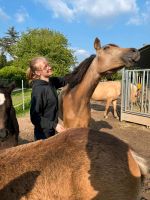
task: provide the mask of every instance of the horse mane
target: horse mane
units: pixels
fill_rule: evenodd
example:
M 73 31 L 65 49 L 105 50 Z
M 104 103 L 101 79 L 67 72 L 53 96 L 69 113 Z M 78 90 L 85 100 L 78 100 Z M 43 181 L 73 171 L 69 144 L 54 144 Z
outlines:
M 91 55 L 91 56 L 82 61 L 71 73 L 66 75 L 65 77 L 67 84 L 68 82 L 68 87 L 67 91 L 69 91 L 82 81 L 83 78 L 86 72 L 91 64 L 93 60 L 96 56 L 97 55 Z
M 118 45 L 110 43 L 109 45 L 108 43 L 108 45 L 116 47 L 120 47 Z M 106 44 L 106 46 L 107 46 L 107 45 Z

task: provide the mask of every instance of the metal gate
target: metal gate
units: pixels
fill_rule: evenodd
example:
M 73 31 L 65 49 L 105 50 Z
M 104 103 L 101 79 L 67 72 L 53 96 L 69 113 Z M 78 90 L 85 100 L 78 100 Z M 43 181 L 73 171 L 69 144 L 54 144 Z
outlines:
M 132 122 L 145 125 L 149 127 L 150 127 L 150 69 L 144 69 L 142 70 L 124 70 L 122 74 L 122 87 L 121 106 L 121 114 L 120 118 L 122 122 L 123 120 Z M 133 90 L 137 91 L 136 94 L 137 94 L 136 98 L 133 98 Z

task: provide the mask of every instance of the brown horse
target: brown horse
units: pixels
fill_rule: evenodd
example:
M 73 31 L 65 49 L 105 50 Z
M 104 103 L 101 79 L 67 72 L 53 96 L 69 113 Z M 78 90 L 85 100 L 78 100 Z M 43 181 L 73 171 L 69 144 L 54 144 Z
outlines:
M 121 93 L 121 81 L 107 81 L 103 82 L 99 82 L 93 93 L 91 98 L 94 100 L 99 101 L 106 101 L 106 104 L 104 114 L 104 118 L 108 119 L 108 110 L 111 103 L 112 101 L 113 105 L 113 113 L 115 118 L 119 119 L 117 112 L 117 101 Z M 130 102 L 132 103 L 136 103 L 138 97 L 140 93 L 140 91 L 135 84 L 130 84 L 130 89 L 129 87 L 130 95 Z
M 101 76 L 102 75 L 111 71 L 117 70 L 125 66 L 132 66 L 134 62 L 138 61 L 140 57 L 139 53 L 136 49 L 132 48 L 121 48 L 116 45 L 111 44 L 101 47 L 100 40 L 96 37 L 94 45 L 96 51 L 96 55 L 90 57 L 85 60 L 70 74 L 68 84 L 63 93 L 61 98 L 63 102 L 62 105 L 64 127 L 88 127 L 90 118 L 90 100 L 93 93 L 98 83 Z
M 6 87 L 2 85 L 0 85 L 0 150 L 6 148 L 14 146 L 16 146 L 18 143 L 19 127 L 18 122 L 16 116 L 15 110 L 12 104 L 11 93 L 12 91 L 15 87 L 15 83 L 13 82 L 8 86 Z
M 73 128 L 46 140 L 34 142 L 27 144 L 18 146 L 14 148 L 7 149 L 0 154 L 0 199 L 3 200 L 93 200 L 137 200 L 141 189 L 142 175 L 146 174 L 147 170 L 143 159 L 133 152 L 126 143 L 115 137 L 107 133 L 97 131 L 86 128 Z

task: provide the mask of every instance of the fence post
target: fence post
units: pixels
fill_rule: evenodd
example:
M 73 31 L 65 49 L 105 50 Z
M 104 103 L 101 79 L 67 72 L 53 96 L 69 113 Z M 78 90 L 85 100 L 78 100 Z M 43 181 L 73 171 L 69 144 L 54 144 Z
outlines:
M 24 83 L 22 79 L 22 96 L 23 108 L 23 112 L 25 110 L 24 97 Z
M 123 96 L 124 96 L 125 88 L 125 83 L 124 85 L 125 79 L 125 69 L 122 69 L 122 74 L 121 87 L 121 110 L 120 117 L 120 121 L 122 121 L 122 114 L 125 107 L 125 104 Z

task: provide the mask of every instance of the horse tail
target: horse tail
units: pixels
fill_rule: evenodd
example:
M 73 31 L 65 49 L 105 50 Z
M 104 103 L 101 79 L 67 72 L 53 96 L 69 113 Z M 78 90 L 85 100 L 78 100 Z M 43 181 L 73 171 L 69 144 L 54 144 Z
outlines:
M 148 169 L 147 161 L 142 157 L 135 152 L 136 151 L 130 150 L 132 155 L 138 166 L 140 170 L 141 174 L 142 182 L 143 180 L 143 178 L 147 175 L 149 170 Z

